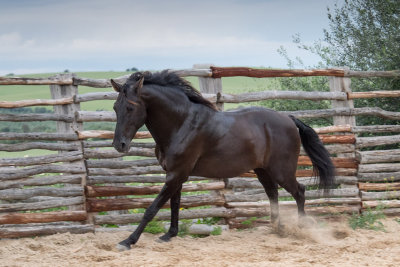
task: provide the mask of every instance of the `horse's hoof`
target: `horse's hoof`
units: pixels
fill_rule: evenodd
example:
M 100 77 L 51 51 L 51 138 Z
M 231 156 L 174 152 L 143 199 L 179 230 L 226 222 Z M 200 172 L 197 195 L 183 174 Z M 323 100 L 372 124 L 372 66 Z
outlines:
M 171 237 L 173 237 L 167 234 L 166 234 L 162 236 L 159 237 L 159 239 L 158 237 L 156 241 L 159 243 L 162 243 L 171 241 Z
M 127 244 L 123 242 L 121 242 L 116 245 L 116 249 L 121 252 L 130 250 L 131 249 L 130 245 Z

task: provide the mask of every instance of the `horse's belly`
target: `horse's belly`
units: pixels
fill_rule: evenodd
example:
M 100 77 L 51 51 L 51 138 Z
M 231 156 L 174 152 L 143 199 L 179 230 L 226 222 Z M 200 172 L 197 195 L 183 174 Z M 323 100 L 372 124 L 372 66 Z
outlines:
M 227 159 L 227 160 L 215 158 L 209 158 L 205 159 L 202 159 L 198 161 L 196 165 L 191 174 L 191 175 L 195 176 L 199 176 L 211 178 L 226 178 L 235 177 L 258 167 L 256 161 L 241 158 L 239 159 Z

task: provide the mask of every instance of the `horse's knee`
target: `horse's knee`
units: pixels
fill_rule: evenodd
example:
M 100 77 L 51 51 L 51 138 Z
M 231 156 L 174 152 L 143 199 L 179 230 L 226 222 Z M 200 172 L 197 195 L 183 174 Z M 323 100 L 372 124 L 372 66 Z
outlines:
M 299 183 L 298 184 L 298 189 L 301 194 L 304 195 L 305 191 L 305 186 L 303 184 Z

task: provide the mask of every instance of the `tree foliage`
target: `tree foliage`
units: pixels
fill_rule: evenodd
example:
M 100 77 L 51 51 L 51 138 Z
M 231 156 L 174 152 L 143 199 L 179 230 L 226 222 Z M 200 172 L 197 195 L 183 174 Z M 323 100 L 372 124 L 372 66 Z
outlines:
M 329 28 L 323 30 L 324 36 L 322 40 L 318 40 L 312 46 L 302 44 L 299 35 L 294 36 L 294 41 L 301 48 L 307 50 L 320 56 L 322 60 L 318 67 L 341 67 L 346 66 L 353 70 L 400 70 L 400 0 L 345 0 L 342 6 L 335 4 L 333 9 L 328 8 L 327 14 L 329 21 Z M 352 79 L 351 89 L 355 91 L 396 90 L 400 90 L 400 79 L 396 78 L 378 78 L 360 79 Z M 395 98 L 378 98 L 374 99 L 364 99 L 355 101 L 355 107 L 379 107 L 385 110 L 392 111 L 400 111 L 400 101 Z M 357 124 L 361 125 L 382 124 L 393 124 L 400 122 L 386 120 L 375 117 L 357 117 Z
M 328 9 L 328 18 L 330 22 L 329 30 L 324 29 L 324 41 L 328 43 L 328 49 L 319 51 L 328 66 L 346 66 L 356 70 L 394 70 L 400 68 L 400 1 L 396 0 L 346 0 L 342 7 L 335 6 L 334 10 Z

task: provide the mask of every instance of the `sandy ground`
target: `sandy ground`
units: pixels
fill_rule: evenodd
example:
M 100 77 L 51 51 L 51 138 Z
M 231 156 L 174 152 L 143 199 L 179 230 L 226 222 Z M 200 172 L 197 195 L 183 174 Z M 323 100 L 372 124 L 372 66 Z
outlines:
M 284 235 L 278 235 L 270 225 L 240 231 L 236 230 L 225 231 L 222 235 L 203 238 L 179 237 L 168 243 L 155 243 L 156 235 L 144 233 L 138 243 L 129 251 L 119 252 L 115 249 L 115 244 L 126 237 L 129 232 L 86 234 L 77 235 L 69 234 L 60 234 L 42 237 L 17 239 L 0 240 L 0 266 L 147 266 L 286 266 L 399 266 L 400 260 L 400 224 L 392 218 L 383 220 L 387 232 L 378 232 L 370 230 L 351 230 L 345 221 L 339 222 L 320 222 L 309 228 L 299 228 L 286 222 L 286 231 Z

